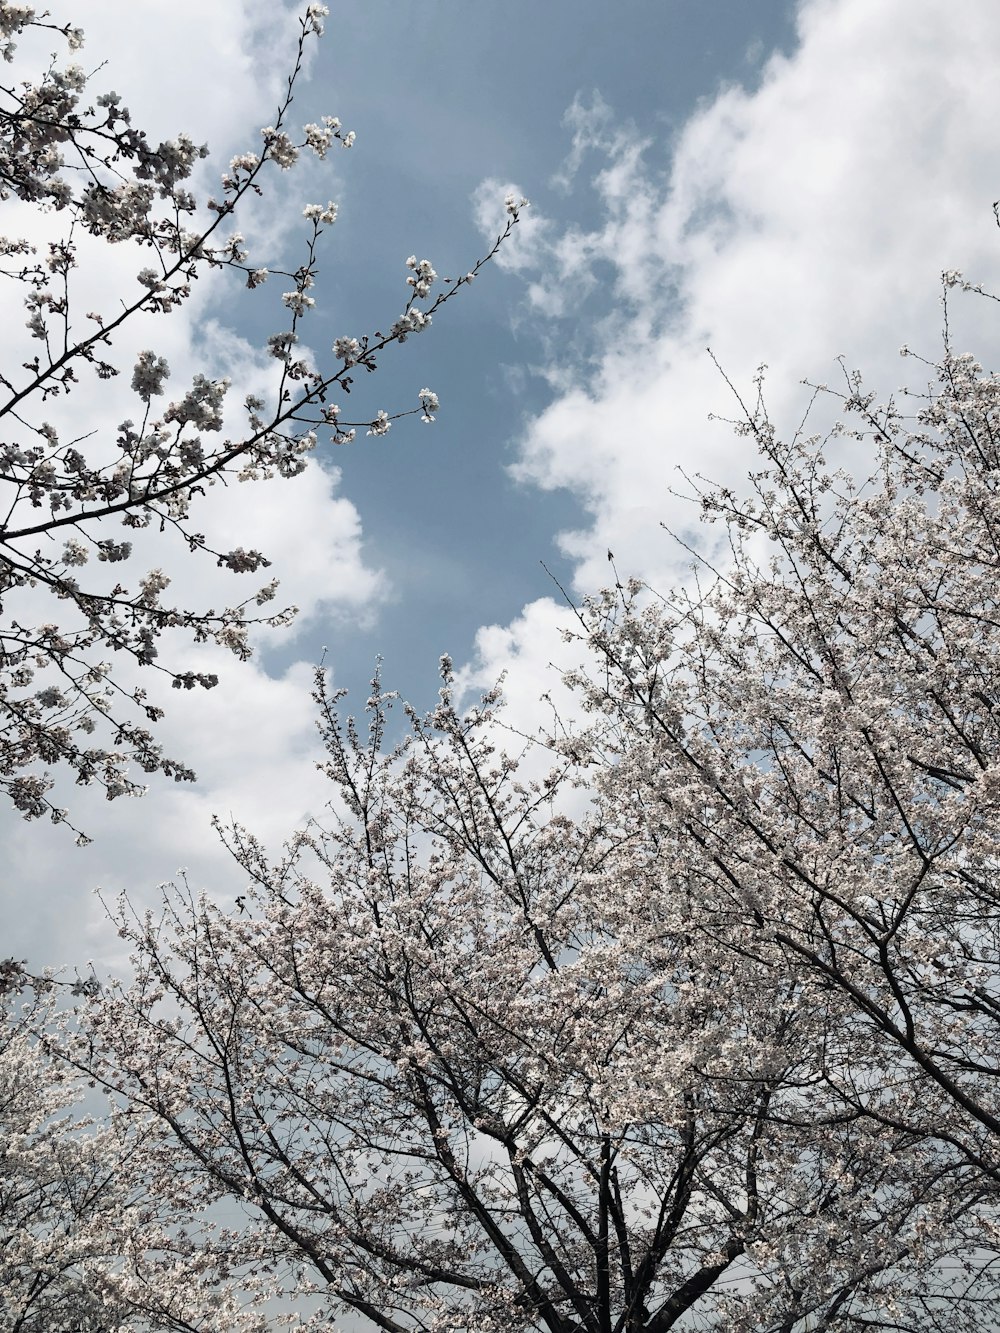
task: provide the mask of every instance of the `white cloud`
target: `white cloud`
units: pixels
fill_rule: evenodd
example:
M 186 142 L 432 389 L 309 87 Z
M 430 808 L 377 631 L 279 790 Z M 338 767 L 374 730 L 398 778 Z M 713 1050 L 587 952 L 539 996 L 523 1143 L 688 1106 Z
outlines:
M 578 643 L 565 642 L 561 631 L 571 626 L 572 614 L 565 605 L 551 598 L 543 598 L 530 603 L 512 624 L 483 626 L 477 635 L 477 661 L 459 669 L 456 679 L 458 691 L 468 701 L 474 694 L 488 692 L 503 676 L 504 721 L 528 738 L 559 733 L 559 721 L 572 707 L 572 699 L 560 685 L 559 674 L 580 667 L 587 656 Z
M 294 17 L 305 7 L 292 0 L 213 0 L 209 5 L 196 0 L 147 0 L 139 7 L 130 0 L 89 0 L 85 7 L 59 2 L 49 5 L 53 21 L 82 23 L 86 41 L 78 59 L 88 71 L 110 56 L 107 66 L 96 76 L 99 82 L 120 91 L 136 122 L 148 131 L 151 138 L 173 138 L 179 130 L 188 131 L 197 142 L 207 141 L 218 151 L 256 135 L 258 127 L 272 119 L 294 59 L 297 28 Z
M 902 342 L 934 360 L 942 348 L 941 271 L 956 268 L 989 286 L 1000 244 L 990 205 L 1000 190 L 995 134 L 1000 95 L 989 61 L 969 56 L 1000 44 L 1000 10 L 988 0 L 962 0 L 946 12 L 933 0 L 805 0 L 799 11 L 799 45 L 790 57 L 772 57 L 755 92 L 732 86 L 701 107 L 678 136 L 666 171 L 634 129 L 615 127 L 601 101 L 575 104 L 567 120 L 575 136 L 559 185 L 579 181 L 596 149 L 600 167 L 589 182 L 600 202 L 601 222 L 588 232 L 543 218 L 521 246 L 516 264 L 551 359 L 542 369 L 555 393 L 551 405 L 529 424 L 514 472 L 527 485 L 571 490 L 589 514 L 589 525 L 560 539 L 574 561 L 577 595 L 607 582 L 606 551 L 614 550 L 619 570 L 663 585 L 675 580 L 687 559 L 661 529 L 691 532 L 697 510 L 670 490 L 689 491 L 677 468 L 736 484 L 753 462 L 747 444 L 708 414 L 737 417 L 739 407 L 705 349 L 710 345 L 736 388 L 751 394 L 754 367 L 768 362 L 766 393 L 772 417 L 787 434 L 797 426 L 808 397 L 802 378 L 836 382 L 840 353 L 885 395 L 914 375 L 897 354 Z M 548 688 L 546 629 L 530 610 L 506 631 L 483 630 L 471 678 L 488 680 L 510 666 L 512 677 L 532 662 L 534 696 Z M 992 302 L 958 296 L 952 314 L 959 350 L 979 348 L 994 319 Z M 574 315 L 546 328 L 541 317 Z

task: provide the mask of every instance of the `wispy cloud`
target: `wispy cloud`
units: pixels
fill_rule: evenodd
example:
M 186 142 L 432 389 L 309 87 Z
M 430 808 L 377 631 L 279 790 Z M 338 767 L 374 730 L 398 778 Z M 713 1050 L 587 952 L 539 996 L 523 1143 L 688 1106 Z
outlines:
M 954 268 L 990 285 L 1000 246 L 990 204 L 1000 191 L 1000 168 L 995 139 L 1000 90 L 986 63 L 968 54 L 998 48 L 1000 10 L 979 0 L 964 0 L 947 13 L 933 0 L 808 0 L 800 6 L 798 48 L 769 60 L 753 90 L 729 86 L 700 108 L 679 133 L 666 166 L 660 148 L 632 127 L 617 125 L 600 99 L 577 101 L 567 115 L 572 147 L 556 178 L 561 190 L 587 191 L 598 220 L 588 229 L 559 223 L 554 207 L 528 237 L 514 268 L 525 284 L 526 307 L 516 317 L 538 328 L 553 401 L 525 430 L 514 471 L 523 484 L 572 492 L 584 506 L 590 523 L 560 538 L 574 562 L 576 594 L 607 582 L 609 547 L 621 571 L 662 583 L 675 579 L 686 558 L 661 529 L 692 530 L 697 511 L 671 489 L 685 490 L 677 468 L 736 482 L 753 462 L 746 443 L 712 415 L 738 416 L 738 405 L 706 349 L 710 345 L 735 387 L 749 391 L 757 364 L 769 363 L 766 391 L 774 420 L 788 433 L 797 426 L 808 397 L 802 379 L 835 380 L 841 353 L 886 395 L 913 373 L 897 354 L 903 342 L 933 359 L 942 348 L 941 271 Z M 489 681 L 508 666 L 522 673 L 535 662 L 535 696 L 548 687 L 550 651 L 534 638 L 551 615 L 536 605 L 504 633 L 484 629 L 469 680 Z M 955 336 L 974 345 L 993 320 L 992 304 L 965 297 L 956 311 Z

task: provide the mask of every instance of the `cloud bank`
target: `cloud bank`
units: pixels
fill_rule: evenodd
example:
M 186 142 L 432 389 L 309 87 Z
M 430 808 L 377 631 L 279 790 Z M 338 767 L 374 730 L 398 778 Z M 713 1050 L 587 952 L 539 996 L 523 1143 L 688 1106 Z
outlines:
M 941 271 L 957 269 L 989 287 L 997 274 L 1000 239 L 990 205 L 1000 192 L 1000 166 L 995 137 L 1000 91 L 988 61 L 970 57 L 1000 44 L 1000 10 L 983 0 L 962 0 L 946 13 L 934 0 L 804 0 L 798 11 L 798 47 L 768 61 L 757 88 L 725 87 L 693 115 L 668 149 L 616 120 L 599 96 L 577 100 L 565 118 L 572 146 L 554 181 L 553 206 L 538 208 L 516 251 L 500 257 L 525 288 L 518 320 L 537 330 L 543 350 L 535 371 L 547 377 L 553 397 L 521 438 L 514 473 L 525 486 L 568 490 L 582 503 L 590 523 L 559 538 L 574 563 L 576 597 L 608 581 L 607 551 L 614 551 L 618 570 L 662 586 L 679 578 L 687 558 L 662 528 L 688 534 L 697 526 L 681 471 L 737 485 L 753 462 L 748 446 L 719 417 L 738 417 L 740 407 L 706 348 L 710 348 L 736 390 L 751 395 L 754 369 L 767 363 L 766 396 L 772 418 L 787 435 L 797 428 L 810 395 L 801 381 L 843 383 L 839 355 L 885 397 L 921 370 L 898 357 L 901 343 L 933 361 L 942 348 Z M 483 628 L 463 680 L 484 687 L 505 670 L 518 673 L 518 697 L 535 697 L 551 687 L 556 627 L 568 619 L 554 599 L 529 606 L 514 625 Z M 958 350 L 974 350 L 987 362 L 996 338 L 996 305 L 970 295 L 953 298 L 951 334 Z M 586 192 L 599 220 L 589 229 L 559 224 L 560 194 Z M 499 183 L 485 182 L 475 204 L 486 231 L 485 204 Z

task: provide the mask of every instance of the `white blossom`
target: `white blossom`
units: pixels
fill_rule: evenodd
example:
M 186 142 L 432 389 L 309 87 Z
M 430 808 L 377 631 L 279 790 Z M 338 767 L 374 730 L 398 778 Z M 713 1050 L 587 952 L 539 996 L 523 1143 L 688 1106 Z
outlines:
M 391 325 L 390 336 L 401 343 L 405 342 L 409 334 L 418 333 L 429 327 L 432 321 L 432 317 L 416 308 L 411 306 Z
M 245 152 L 232 158 L 230 164 L 230 172 L 235 175 L 242 172 L 247 173 L 254 171 L 258 166 L 260 162 L 260 158 L 257 154 L 250 152 Z
M 306 19 L 310 26 L 311 31 L 318 36 L 322 36 L 324 29 L 322 20 L 330 15 L 327 4 L 317 3 L 313 0 L 306 8 Z
M 67 565 L 76 566 L 83 566 L 89 558 L 89 551 L 86 545 L 76 538 L 71 538 L 65 543 L 63 551 L 63 560 Z
M 315 306 L 315 300 L 300 289 L 292 292 L 287 292 L 282 295 L 282 300 L 285 306 L 293 311 L 294 315 L 301 316 L 309 309 Z
M 200 430 L 213 431 L 221 429 L 223 419 L 222 414 L 223 401 L 230 384 L 228 376 L 214 382 L 197 373 L 193 378 L 191 388 L 183 399 L 170 404 L 164 414 L 164 420 L 176 422 L 181 425 L 190 424 Z
M 131 388 L 143 399 L 148 402 L 152 396 L 162 394 L 164 382 L 169 375 L 169 368 L 165 359 L 148 350 L 140 353 L 133 372 Z
M 360 345 L 357 339 L 345 337 L 337 338 L 333 345 L 333 355 L 338 359 L 342 360 L 348 365 L 353 364 L 360 350 Z
M 421 298 L 428 296 L 437 275 L 429 261 L 425 259 L 417 261 L 415 256 L 410 256 L 407 261 L 407 266 L 415 271 L 407 279 L 407 283 L 414 288 L 414 295 Z
M 305 207 L 303 211 L 303 216 L 310 220 L 331 224 L 337 220 L 338 206 L 330 200 L 325 208 L 317 204 L 312 204 Z
M 303 131 L 307 144 L 320 159 L 325 158 L 334 139 L 340 139 L 347 147 L 345 137 L 340 134 L 340 121 L 337 117 L 323 116 L 321 124 L 313 123 L 305 125 Z M 346 137 L 353 141 L 353 134 Z
M 264 126 L 260 132 L 265 142 L 266 156 L 282 169 L 286 170 L 294 166 L 298 158 L 298 151 L 287 134 L 283 131 L 276 130 L 274 126 Z

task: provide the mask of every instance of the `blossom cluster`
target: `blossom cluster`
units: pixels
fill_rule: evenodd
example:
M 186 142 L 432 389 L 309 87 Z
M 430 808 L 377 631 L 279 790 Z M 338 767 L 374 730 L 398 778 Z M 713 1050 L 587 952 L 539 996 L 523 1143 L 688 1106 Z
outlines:
M 314 123 L 307 124 L 304 128 L 305 142 L 320 159 L 324 159 L 334 141 L 339 141 L 342 147 L 349 149 L 355 144 L 356 136 L 353 131 L 342 133 L 340 120 L 336 117 L 324 116 L 320 124 Z
M 422 298 L 428 297 L 437 275 L 430 262 L 426 259 L 418 261 L 415 256 L 411 256 L 406 261 L 407 267 L 414 271 L 407 279 L 407 284 L 413 287 L 415 296 Z

